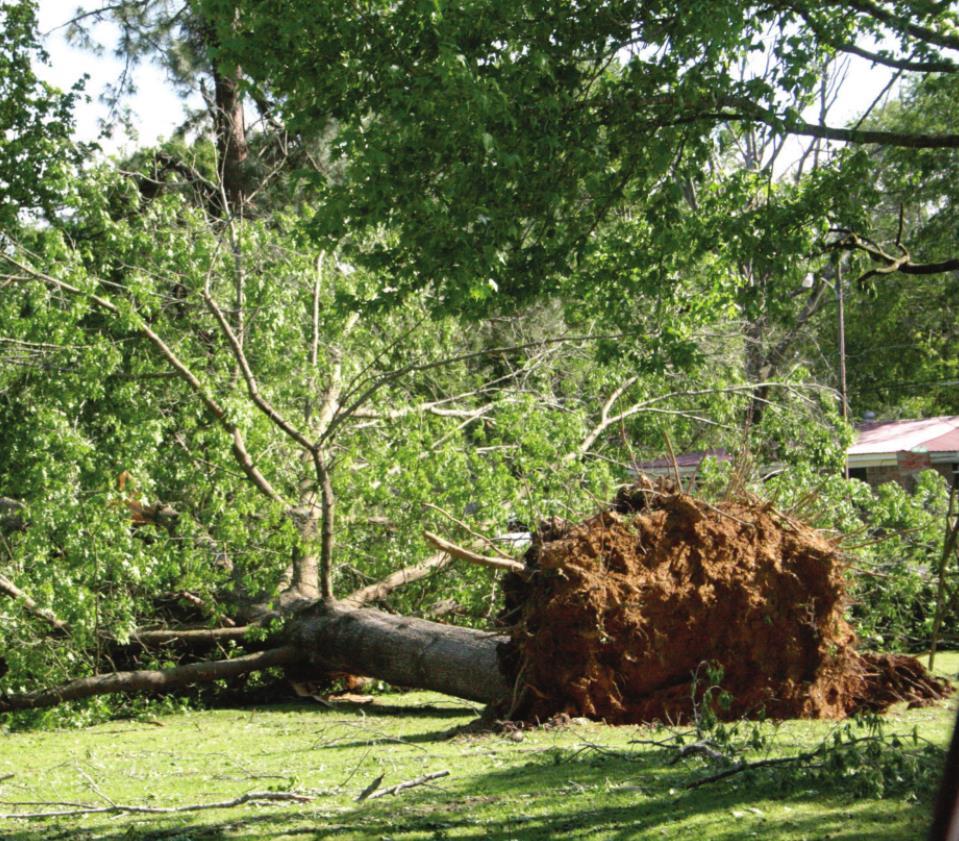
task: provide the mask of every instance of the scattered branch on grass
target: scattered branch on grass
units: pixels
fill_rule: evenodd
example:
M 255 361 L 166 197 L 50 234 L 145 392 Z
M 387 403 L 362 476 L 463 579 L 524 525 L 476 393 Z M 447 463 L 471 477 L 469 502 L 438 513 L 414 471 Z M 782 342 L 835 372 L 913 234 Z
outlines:
M 315 798 L 304 793 L 292 792 L 259 791 L 251 792 L 229 800 L 169 807 L 156 807 L 114 803 L 100 807 L 93 806 L 67 809 L 63 810 L 0 814 L 0 820 L 15 819 L 40 819 L 60 817 L 70 817 L 94 814 L 170 814 L 232 808 L 251 803 L 280 802 L 290 802 L 303 803 L 310 802 Z
M 410 780 L 402 782 L 390 787 L 376 791 L 368 796 L 369 800 L 377 799 L 385 796 L 397 794 L 408 789 L 426 784 L 434 780 L 448 776 L 451 772 L 447 769 L 442 771 L 432 772 Z
M 788 757 L 768 758 L 750 762 L 742 759 L 732 765 L 713 774 L 696 779 L 684 785 L 685 789 L 694 789 L 704 785 L 719 781 L 740 773 L 761 768 L 795 764 L 810 763 L 813 759 L 822 754 L 821 750 L 816 750 L 802 753 Z
M 517 561 L 481 555 L 444 539 L 424 529 L 423 536 L 432 545 L 442 551 L 454 557 L 476 564 L 514 572 L 520 575 L 525 575 L 526 571 L 525 565 Z
M 378 789 L 384 778 L 385 774 L 380 774 L 355 798 L 356 803 L 367 799 Z

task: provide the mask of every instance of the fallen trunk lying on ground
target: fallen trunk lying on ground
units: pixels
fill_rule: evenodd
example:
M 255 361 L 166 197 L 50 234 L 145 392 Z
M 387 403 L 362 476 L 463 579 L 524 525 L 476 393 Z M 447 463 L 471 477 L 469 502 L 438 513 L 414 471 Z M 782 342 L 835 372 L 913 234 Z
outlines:
M 168 670 L 89 677 L 56 689 L 0 698 L 0 711 L 33 708 L 111 691 L 164 690 L 279 665 L 298 672 L 349 672 L 492 704 L 499 717 L 539 721 L 561 712 L 617 723 L 688 719 L 705 697 L 720 716 L 842 717 L 860 710 L 882 710 L 899 700 L 920 704 L 946 696 L 950 687 L 928 674 L 914 658 L 857 653 L 854 633 L 844 620 L 845 596 L 842 559 L 837 548 L 816 531 L 753 499 L 713 506 L 684 494 L 657 493 L 648 488 L 623 493 L 613 507 L 577 525 L 558 523 L 542 527 L 527 555 L 525 568 L 505 577 L 504 633 L 490 633 L 356 607 L 357 601 L 320 602 L 292 614 L 273 648 L 228 661 L 191 664 Z

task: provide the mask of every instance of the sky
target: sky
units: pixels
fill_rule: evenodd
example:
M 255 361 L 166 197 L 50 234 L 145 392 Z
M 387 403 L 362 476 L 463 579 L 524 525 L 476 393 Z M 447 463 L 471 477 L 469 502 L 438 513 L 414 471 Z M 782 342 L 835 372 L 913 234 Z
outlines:
M 123 70 L 123 63 L 111 54 L 118 30 L 110 24 L 99 24 L 92 33 L 105 48 L 103 55 L 97 56 L 68 44 L 60 27 L 75 14 L 78 0 L 39 0 L 40 32 L 46 34 L 45 45 L 50 57 L 50 65 L 36 67 L 39 76 L 61 88 L 68 89 L 84 74 L 90 74 L 86 89 L 92 100 L 77 107 L 76 139 L 84 141 L 97 140 L 100 134 L 99 121 L 110 118 L 110 110 L 99 99 L 106 86 L 117 81 Z M 137 93 L 126 104 L 133 109 L 138 138 L 134 139 L 117 132 L 113 138 L 98 140 L 105 154 L 128 152 L 140 146 L 153 145 L 158 139 L 168 137 L 184 119 L 184 103 L 175 94 L 161 67 L 145 61 L 133 70 Z M 847 77 L 829 117 L 830 124 L 840 126 L 861 114 L 882 91 L 891 77 L 891 70 L 871 66 L 869 62 L 851 57 Z M 791 141 L 781 158 L 780 166 L 786 167 L 800 155 L 804 141 Z M 805 116 L 814 123 L 818 116 L 811 111 Z M 201 103 L 197 100 L 190 103 L 195 108 Z
M 110 118 L 110 109 L 98 100 L 107 85 L 118 80 L 123 72 L 123 63 L 112 55 L 112 47 L 116 40 L 117 28 L 110 24 L 99 24 L 93 31 L 94 38 L 105 47 L 104 55 L 97 56 L 68 44 L 60 26 L 75 14 L 77 0 L 39 0 L 39 30 L 46 35 L 44 42 L 50 57 L 49 66 L 38 65 L 35 69 L 40 77 L 62 89 L 68 89 L 85 74 L 89 74 L 86 90 L 93 101 L 78 105 L 76 111 L 77 125 L 75 135 L 81 141 L 97 140 L 100 134 L 99 121 Z M 158 139 L 169 137 L 184 118 L 184 104 L 173 91 L 162 68 L 152 63 L 142 63 L 133 70 L 137 94 L 126 103 L 134 110 L 134 122 L 139 136 L 136 141 L 119 132 L 112 138 L 98 141 L 106 154 L 112 154 L 154 144 Z

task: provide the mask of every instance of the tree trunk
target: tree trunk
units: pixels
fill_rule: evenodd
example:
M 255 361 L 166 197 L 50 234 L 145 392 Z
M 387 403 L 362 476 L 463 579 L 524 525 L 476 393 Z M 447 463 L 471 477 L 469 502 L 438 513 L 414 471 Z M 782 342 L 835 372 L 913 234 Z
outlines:
M 198 662 L 169 669 L 109 673 L 82 678 L 57 687 L 16 695 L 0 695 L 0 712 L 55 706 L 62 702 L 118 692 L 164 692 L 277 666 L 298 670 L 360 674 L 399 686 L 431 690 L 487 704 L 507 698 L 513 689 L 500 670 L 496 647 L 507 640 L 506 636 L 414 618 L 392 615 L 370 609 L 351 609 L 342 605 L 319 603 L 297 614 L 288 624 L 280 647 L 219 661 Z M 184 639 L 192 639 L 192 632 L 184 631 Z
M 506 636 L 415 618 L 393 615 L 370 609 L 351 610 L 338 605 L 319 608 L 294 620 L 289 628 L 289 641 L 316 669 L 334 672 L 344 671 L 384 680 L 393 685 L 432 690 L 457 697 L 488 703 L 508 697 L 512 689 L 501 672 L 496 647 L 507 640 Z
M 215 106 L 214 122 L 220 172 L 224 193 L 229 206 L 228 211 L 237 215 L 241 212 L 245 196 L 244 164 L 248 156 L 244 110 L 239 88 L 241 73 L 239 66 L 228 75 L 215 66 L 213 71 Z

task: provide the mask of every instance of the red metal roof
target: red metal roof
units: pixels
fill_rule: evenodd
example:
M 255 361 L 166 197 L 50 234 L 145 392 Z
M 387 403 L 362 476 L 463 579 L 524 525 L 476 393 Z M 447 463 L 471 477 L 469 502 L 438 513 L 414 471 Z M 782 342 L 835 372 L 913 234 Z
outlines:
M 856 442 L 846 453 L 850 455 L 880 454 L 914 450 L 933 452 L 944 452 L 959 451 L 959 416 L 943 416 L 929 419 L 868 422 L 860 425 Z

